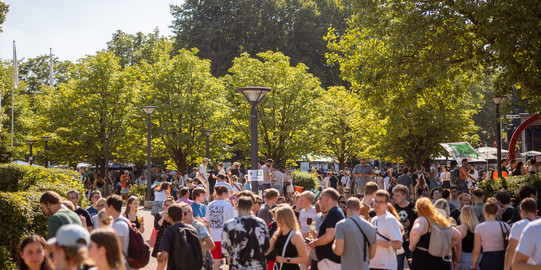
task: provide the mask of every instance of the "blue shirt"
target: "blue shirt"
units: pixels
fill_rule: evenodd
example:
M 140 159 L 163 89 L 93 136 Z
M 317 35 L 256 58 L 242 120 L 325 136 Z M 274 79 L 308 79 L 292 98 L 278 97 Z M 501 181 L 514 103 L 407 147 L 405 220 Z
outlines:
M 206 205 L 202 204 L 199 204 L 195 202 L 190 205 L 193 211 L 193 217 L 199 217 L 204 218 L 206 214 Z
M 88 212 L 91 217 L 98 214 L 97 208 L 96 210 L 93 206 L 90 206 L 87 210 Z

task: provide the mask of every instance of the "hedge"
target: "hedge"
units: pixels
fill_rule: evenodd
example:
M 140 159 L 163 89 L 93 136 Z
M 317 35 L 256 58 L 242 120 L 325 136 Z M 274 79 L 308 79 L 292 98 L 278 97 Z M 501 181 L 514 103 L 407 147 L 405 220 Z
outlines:
M 13 269 L 12 263 L 18 260 L 18 244 L 23 237 L 30 234 L 46 235 L 47 229 L 48 217 L 43 214 L 39 204 L 39 200 L 43 192 L 47 190 L 55 191 L 65 198 L 68 190 L 74 189 L 78 190 L 80 194 L 84 194 L 84 188 L 80 180 L 80 176 L 77 172 L 59 169 L 49 169 L 38 167 L 34 167 L 8 164 L 0 165 L 0 198 L 0 269 Z M 80 200 L 80 207 L 87 207 L 87 200 Z
M 294 171 L 292 172 L 293 178 L 293 182 L 294 186 L 302 186 L 304 191 L 313 189 L 315 190 L 317 186 L 317 177 L 312 174 L 307 172 L 299 171 Z
M 518 202 L 519 195 L 519 191 L 522 185 L 527 184 L 532 184 L 537 188 L 538 192 L 538 198 L 541 191 L 541 173 L 536 173 L 538 174 L 523 176 L 511 176 L 506 178 L 502 178 L 495 180 L 485 180 L 480 182 L 478 186 L 479 188 L 483 189 L 486 198 L 492 197 L 497 192 L 500 190 L 505 189 L 511 194 L 511 197 L 517 198 Z M 541 203 L 538 203 L 538 209 L 541 213 Z

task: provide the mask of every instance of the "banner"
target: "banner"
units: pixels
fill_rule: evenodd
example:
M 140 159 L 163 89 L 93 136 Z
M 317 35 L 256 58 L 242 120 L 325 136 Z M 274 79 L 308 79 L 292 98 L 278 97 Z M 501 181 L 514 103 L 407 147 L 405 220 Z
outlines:
M 456 142 L 454 143 L 440 143 L 441 146 L 456 160 L 458 164 L 461 164 L 462 159 L 467 158 L 469 162 L 476 161 L 485 162 L 486 160 L 482 158 L 472 146 L 467 142 Z

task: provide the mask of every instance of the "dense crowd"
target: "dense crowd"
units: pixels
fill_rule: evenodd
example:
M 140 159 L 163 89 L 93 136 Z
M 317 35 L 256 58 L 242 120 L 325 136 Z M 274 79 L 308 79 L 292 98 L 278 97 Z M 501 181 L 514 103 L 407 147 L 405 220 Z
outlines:
M 165 177 L 154 187 L 154 203 L 151 211 L 155 219 L 151 239 L 142 239 L 145 221 L 138 211 L 139 202 L 136 196 L 127 196 L 132 181 L 127 171 L 121 179 L 120 195 L 114 194 L 103 199 L 100 188 L 90 189 L 88 196 L 92 204 L 87 210 L 78 206 L 80 199 L 86 197 L 74 190 L 68 192 L 66 200 L 53 191 L 44 192 L 40 200 L 42 210 L 49 218 L 47 240 L 35 235 L 24 238 L 20 245 L 21 255 L 20 269 L 141 269 L 151 260 L 157 260 L 157 269 L 218 269 L 223 265 L 236 269 L 403 269 L 407 265 L 412 269 L 539 269 L 541 262 L 541 222 L 537 219 L 537 189 L 531 185 L 522 185 L 515 206 L 511 203 L 511 195 L 505 190 L 498 191 L 492 198 L 485 198 L 485 194 L 476 184 L 483 179 L 483 170 L 470 165 L 465 159 L 459 167 L 450 169 L 434 166 L 424 171 L 404 167 L 399 171 L 394 168 L 379 170 L 362 160 L 351 171 L 347 168 L 336 173 L 313 170 L 318 178 L 318 189 L 296 192 L 290 170 L 276 170 L 271 159 L 260 166 L 263 171 L 262 196 L 253 193 L 238 164 L 226 169 L 220 164 L 217 173 L 212 175 L 206 158 L 192 175 Z M 504 170 L 518 170 L 512 165 Z

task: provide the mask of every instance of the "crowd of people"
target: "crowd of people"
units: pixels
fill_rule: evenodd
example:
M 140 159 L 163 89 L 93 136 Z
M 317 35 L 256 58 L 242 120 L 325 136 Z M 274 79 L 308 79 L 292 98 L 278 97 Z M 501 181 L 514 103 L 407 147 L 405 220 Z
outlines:
M 145 239 L 153 248 L 148 251 L 151 260 L 157 260 L 157 269 L 218 269 L 224 264 L 233 269 L 403 269 L 408 265 L 410 269 L 539 269 L 541 262 L 541 221 L 537 220 L 537 188 L 528 184 L 521 186 L 515 207 L 511 202 L 511 195 L 505 190 L 498 191 L 493 197 L 485 198 L 485 192 L 475 186 L 479 180 L 472 176 L 473 169 L 465 159 L 455 172 L 444 167 L 429 168 L 428 172 L 403 167 L 400 171 L 394 169 L 378 170 L 363 160 L 350 171 L 346 169 L 337 173 L 316 171 L 319 180 L 318 189 L 299 192 L 288 188 L 294 184 L 289 169 L 278 175 L 270 159 L 261 165 L 264 175 L 262 196 L 254 193 L 238 179 L 245 179 L 239 170 L 233 174 L 231 169 L 220 168 L 214 176 L 209 173 L 207 158 L 202 165 L 184 180 L 181 187 L 173 181 L 163 181 L 155 187 L 152 211 L 154 224 L 151 239 Z M 88 195 L 91 205 L 87 210 L 79 207 L 79 200 L 86 197 L 74 190 L 68 191 L 66 200 L 53 191 L 44 192 L 40 200 L 41 209 L 49 218 L 47 241 L 39 236 L 31 235 L 23 239 L 20 246 L 20 269 L 78 269 L 82 267 L 100 269 L 134 269 L 133 250 L 137 248 L 133 234 L 145 232 L 145 220 L 139 212 L 139 202 L 136 196 L 122 196 L 115 194 L 103 198 L 100 190 L 94 189 Z M 211 188 L 209 181 L 210 177 L 216 178 Z

